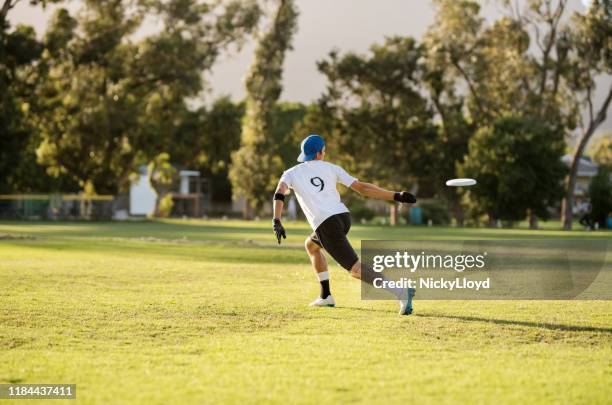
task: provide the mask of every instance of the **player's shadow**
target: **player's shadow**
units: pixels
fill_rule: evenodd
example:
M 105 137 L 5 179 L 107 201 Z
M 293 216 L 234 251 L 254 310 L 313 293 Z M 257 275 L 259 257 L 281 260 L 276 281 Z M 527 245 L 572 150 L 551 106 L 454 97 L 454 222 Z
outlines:
M 552 330 L 576 332 L 595 332 L 612 334 L 612 328 L 585 326 L 571 325 L 557 324 L 545 322 L 537 322 L 486 318 L 470 316 L 443 315 L 435 314 L 414 314 L 413 316 L 425 318 L 440 318 L 473 322 L 478 322 L 493 323 L 499 325 L 511 325 L 547 329 Z
M 432 318 L 440 318 L 452 320 L 459 320 L 471 322 L 477 322 L 492 323 L 500 325 L 511 325 L 562 331 L 585 332 L 595 332 L 612 334 L 612 328 L 571 325 L 557 324 L 545 322 L 539 322 L 512 320 L 488 318 L 469 316 L 446 315 L 436 314 L 431 314 L 415 313 L 409 317 Z M 347 309 L 353 311 L 378 312 L 389 312 L 389 309 L 383 309 L 356 307 L 339 307 L 338 308 Z

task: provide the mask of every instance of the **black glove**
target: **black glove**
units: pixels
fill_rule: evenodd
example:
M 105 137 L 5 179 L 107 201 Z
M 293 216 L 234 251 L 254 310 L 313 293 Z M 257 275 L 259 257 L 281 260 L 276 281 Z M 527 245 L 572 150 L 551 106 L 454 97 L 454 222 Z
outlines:
M 279 245 L 280 245 L 281 241 L 281 236 L 286 239 L 286 235 L 285 230 L 281 223 L 280 219 L 275 218 L 274 220 L 273 218 L 273 229 Z
M 414 203 L 417 201 L 414 195 L 405 191 L 401 191 L 403 192 L 396 192 L 394 195 L 394 200 L 401 203 Z

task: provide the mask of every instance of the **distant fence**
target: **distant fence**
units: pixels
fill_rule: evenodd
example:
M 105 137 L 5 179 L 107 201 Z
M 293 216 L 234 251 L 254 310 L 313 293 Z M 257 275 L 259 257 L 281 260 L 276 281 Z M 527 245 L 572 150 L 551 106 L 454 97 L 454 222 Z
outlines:
M 113 218 L 115 196 L 102 195 L 88 196 L 81 194 L 22 194 L 20 195 L 0 195 L 0 218 L 5 219 L 107 219 Z

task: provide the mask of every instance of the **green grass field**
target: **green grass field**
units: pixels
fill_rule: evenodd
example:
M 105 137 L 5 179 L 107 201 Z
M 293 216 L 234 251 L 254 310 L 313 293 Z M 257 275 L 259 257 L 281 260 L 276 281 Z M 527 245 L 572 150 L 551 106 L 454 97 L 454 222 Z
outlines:
M 318 286 L 301 245 L 309 232 L 305 223 L 287 223 L 288 243 L 276 247 L 269 222 L 215 221 L 162 221 L 129 223 L 78 223 L 0 222 L 0 314 L 0 383 L 76 383 L 78 403 L 91 403 L 345 403 L 609 403 L 612 396 L 612 301 L 416 301 L 414 316 L 398 317 L 395 301 L 360 301 L 360 285 L 335 264 L 331 266 L 332 289 L 339 306 L 333 309 L 311 309 L 306 306 L 318 293 Z M 611 238 L 612 232 L 576 232 L 475 229 L 354 226 L 350 237 L 357 247 L 360 239 Z

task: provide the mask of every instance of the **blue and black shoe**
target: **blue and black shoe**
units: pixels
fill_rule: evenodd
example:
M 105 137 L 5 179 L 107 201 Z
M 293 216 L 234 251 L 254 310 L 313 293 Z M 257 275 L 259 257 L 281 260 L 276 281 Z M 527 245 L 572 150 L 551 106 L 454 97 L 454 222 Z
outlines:
M 412 314 L 413 310 L 412 302 L 414 295 L 415 297 L 416 290 L 413 288 L 408 288 L 406 291 L 407 299 L 405 300 L 399 300 L 400 309 L 399 314 L 402 315 L 408 315 Z

